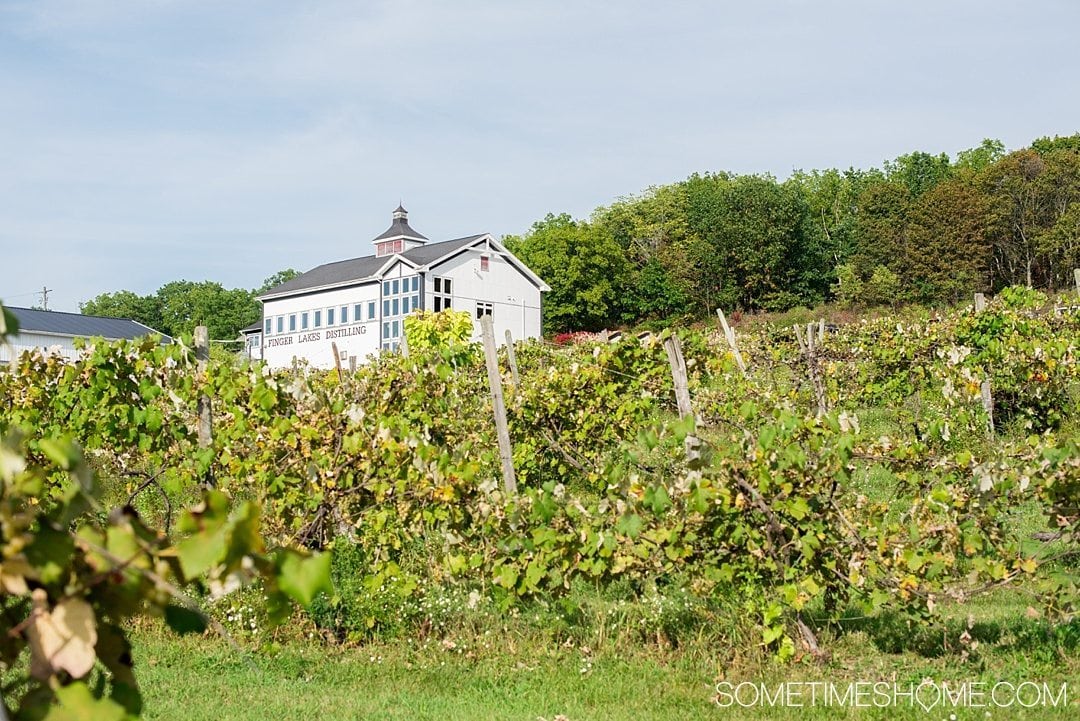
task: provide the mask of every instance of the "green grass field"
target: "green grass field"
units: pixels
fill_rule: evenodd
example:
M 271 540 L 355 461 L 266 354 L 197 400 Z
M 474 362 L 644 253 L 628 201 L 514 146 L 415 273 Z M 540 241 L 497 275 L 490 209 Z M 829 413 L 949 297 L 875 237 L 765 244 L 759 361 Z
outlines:
M 535 630 L 513 628 L 499 636 L 455 634 L 422 642 L 404 640 L 361 646 L 340 647 L 299 639 L 239 650 L 217 637 L 177 637 L 153 626 L 140 629 L 134 638 L 137 667 L 146 696 L 146 718 L 200 720 L 349 719 L 570 719 L 873 719 L 984 719 L 1080 719 L 1080 624 L 1050 632 L 1045 623 L 1026 614 L 1027 598 L 1010 590 L 944 612 L 951 620 L 946 633 L 921 633 L 885 619 L 854 619 L 828 639 L 832 657 L 826 662 L 803 661 L 784 665 L 762 659 L 752 648 L 711 647 L 707 640 L 678 649 L 662 646 L 608 644 L 598 649 L 561 643 Z M 916 684 L 927 678 L 940 682 L 1040 682 L 1056 690 L 1068 683 L 1068 706 L 1023 708 L 854 708 L 837 706 L 720 708 L 716 702 L 716 683 L 818 681 L 844 684 L 863 680 Z M 966 613 L 975 613 L 980 621 L 968 628 Z

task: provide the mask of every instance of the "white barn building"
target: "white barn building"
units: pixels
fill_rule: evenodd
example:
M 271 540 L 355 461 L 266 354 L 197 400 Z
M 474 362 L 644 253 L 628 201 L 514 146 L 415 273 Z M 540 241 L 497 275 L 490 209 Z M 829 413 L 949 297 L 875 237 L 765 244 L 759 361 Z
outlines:
M 249 356 L 263 359 L 271 367 L 285 367 L 302 358 L 315 367 L 330 368 L 335 366 L 332 344 L 336 344 L 342 366 L 353 358 L 362 363 L 368 356 L 399 348 L 405 316 L 414 311 L 466 310 L 475 319 L 474 340 L 479 338 L 479 317 L 492 315 L 497 339 L 503 339 L 508 329 L 516 340 L 541 336 L 541 297 L 550 288 L 491 235 L 486 233 L 434 243 L 410 227 L 405 209 L 399 206 L 394 212 L 391 227 L 374 239 L 375 254 L 322 265 L 262 294 L 263 316 L 261 326 L 245 330 Z
M 45 354 L 57 354 L 69 360 L 77 359 L 79 351 L 75 349 L 74 338 L 88 339 L 99 338 L 110 341 L 125 339 L 129 340 L 151 335 L 161 336 L 163 342 L 171 342 L 170 338 L 134 320 L 5 306 L 15 317 L 19 324 L 19 333 L 7 339 L 7 343 L 0 342 L 0 364 L 8 364 L 26 351 L 39 350 Z

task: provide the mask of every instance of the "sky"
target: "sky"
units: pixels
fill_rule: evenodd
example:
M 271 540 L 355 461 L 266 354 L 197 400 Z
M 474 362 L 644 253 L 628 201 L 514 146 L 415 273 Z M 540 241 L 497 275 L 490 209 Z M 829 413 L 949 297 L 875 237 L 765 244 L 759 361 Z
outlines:
M 435 241 L 477 233 L 520 234 L 550 212 L 586 218 L 599 206 L 699 172 L 769 173 L 782 179 L 796 169 L 870 167 L 914 150 L 955 154 L 990 137 L 1015 150 L 1040 137 L 1080 132 L 1079 51 L 1080 4 L 1072 0 L 906 0 L 788 0 L 660 2 L 418 0 L 325 2 L 294 0 L 0 0 L 0 298 L 12 305 L 36 305 L 47 286 L 49 309 L 71 311 L 98 294 L 126 289 L 147 295 L 171 280 L 216 281 L 228 287 L 256 288 L 274 272 L 370 254 L 400 200 L 409 209 L 411 226 Z

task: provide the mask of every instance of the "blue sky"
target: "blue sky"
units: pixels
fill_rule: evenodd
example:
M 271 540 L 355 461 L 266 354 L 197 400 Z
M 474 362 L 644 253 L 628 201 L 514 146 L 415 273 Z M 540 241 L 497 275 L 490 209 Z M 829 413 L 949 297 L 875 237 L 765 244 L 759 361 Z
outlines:
M 101 292 L 128 289 L 147 294 L 169 280 L 216 280 L 229 287 L 256 287 L 273 272 L 367 254 L 400 198 L 415 228 L 436 241 L 478 232 L 521 233 L 550 211 L 582 217 L 617 198 L 704 171 L 767 172 L 783 178 L 796 168 L 867 167 L 916 149 L 954 154 L 991 136 L 1016 149 L 1040 136 L 1080 132 L 1079 51 L 1080 4 L 1071 0 L 973 1 L 544 2 L 402 1 L 397 2 L 0 0 L 0 299 L 29 306 L 43 284 L 51 288 L 50 308 L 68 311 Z

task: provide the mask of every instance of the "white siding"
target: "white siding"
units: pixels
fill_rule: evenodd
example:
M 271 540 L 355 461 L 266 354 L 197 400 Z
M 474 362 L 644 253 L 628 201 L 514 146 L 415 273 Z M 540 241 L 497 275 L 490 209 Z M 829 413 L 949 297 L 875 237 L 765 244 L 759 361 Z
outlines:
M 24 352 L 37 349 L 47 354 L 55 353 L 69 360 L 75 360 L 79 355 L 79 351 L 75 349 L 73 336 L 67 336 L 29 332 L 7 338 L 7 344 L 0 343 L 0 363 L 10 363 L 13 358 L 17 358 Z
M 244 336 L 244 352 L 249 359 L 256 360 L 261 360 L 263 356 L 262 353 L 262 341 L 263 335 L 261 331 L 256 333 L 250 333 Z
M 497 341 L 505 343 L 505 332 L 509 330 L 515 340 L 541 337 L 541 291 L 515 266 L 496 250 L 492 250 L 484 237 L 477 245 L 433 266 L 422 274 L 416 292 L 400 290 L 385 297 L 384 283 L 418 276 L 418 270 L 407 262 L 387 260 L 390 264 L 381 276 L 357 286 L 331 289 L 264 302 L 262 357 L 271 367 L 287 367 L 297 360 L 305 360 L 318 369 L 335 367 L 331 343 L 336 342 L 344 366 L 353 355 L 360 364 L 383 350 L 384 343 L 394 349 L 402 332 L 402 321 L 407 314 L 402 303 L 408 299 L 411 312 L 413 296 L 419 294 L 420 308 L 433 311 L 434 276 L 452 280 L 452 307 L 469 313 L 474 322 L 473 340 L 480 340 L 480 328 L 476 313 L 478 302 L 492 304 Z M 343 305 L 349 308 L 349 322 L 343 325 L 337 316 L 332 326 L 327 326 L 327 310 L 333 308 L 336 316 Z M 355 320 L 352 312 L 356 303 L 361 305 L 363 319 Z M 322 326 L 314 327 L 315 310 L 322 312 Z M 301 316 L 303 312 L 309 313 L 309 327 L 302 329 Z M 481 270 L 482 256 L 488 257 L 488 270 Z M 369 303 L 375 303 L 374 318 L 369 318 Z M 296 315 L 296 329 L 290 328 L 290 317 Z M 394 299 L 398 300 L 398 313 L 393 312 Z M 266 319 L 271 321 L 270 331 L 266 333 Z M 282 331 L 278 332 L 278 318 L 282 320 Z M 389 313 L 384 303 L 390 301 Z
M 339 353 L 346 355 L 341 364 L 347 367 L 349 356 L 355 356 L 358 362 L 364 362 L 367 356 L 379 352 L 379 325 L 381 309 L 379 305 L 379 285 L 373 282 L 364 285 L 266 301 L 263 308 L 264 330 L 266 319 L 272 319 L 271 333 L 263 333 L 262 358 L 273 367 L 289 367 L 295 359 L 305 359 L 313 366 L 320 368 L 333 368 L 335 364 L 331 345 L 336 342 Z M 349 321 L 342 325 L 339 315 L 342 306 L 348 307 Z M 309 313 L 309 323 L 307 330 L 301 329 L 301 315 L 304 311 Z M 376 302 L 375 319 L 368 319 L 369 302 Z M 361 304 L 362 320 L 354 320 L 355 304 Z M 314 327 L 314 311 L 321 311 L 321 326 Z M 327 325 L 327 312 L 334 308 L 334 325 Z M 296 314 L 296 331 L 290 331 L 289 317 Z M 277 317 L 283 318 L 283 332 L 277 333 Z
M 505 330 L 510 330 L 514 339 L 537 338 L 541 335 L 540 309 L 541 303 L 541 291 L 502 255 L 481 245 L 477 248 L 471 248 L 431 268 L 426 279 L 425 294 L 425 308 L 431 308 L 431 294 L 433 290 L 433 276 L 452 278 L 452 308 L 469 312 L 474 321 L 474 340 L 480 340 L 480 325 L 476 316 L 477 302 L 489 302 L 493 304 L 493 319 L 497 343 L 505 343 Z M 489 270 L 481 271 L 481 258 L 485 254 L 489 259 Z

